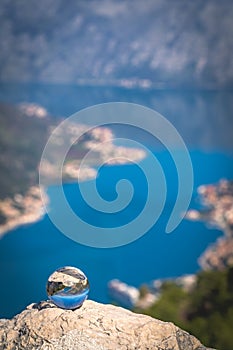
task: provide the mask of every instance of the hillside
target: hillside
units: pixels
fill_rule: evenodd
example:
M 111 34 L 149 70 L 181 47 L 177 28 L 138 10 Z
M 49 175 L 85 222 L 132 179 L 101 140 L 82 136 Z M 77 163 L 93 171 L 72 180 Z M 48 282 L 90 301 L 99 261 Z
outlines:
M 131 87 L 137 85 L 146 88 L 154 85 L 161 88 L 173 87 L 227 88 L 233 85 L 233 64 L 232 57 L 233 39 L 233 30 L 232 21 L 233 11 L 232 0 L 219 0 L 174 1 L 148 0 L 144 2 L 139 0 L 135 1 L 112 0 L 92 1 L 69 1 L 69 7 L 65 0 L 17 1 L 1 1 L 0 8 L 0 19 L 1 23 L 0 42 L 2 46 L 0 53 L 0 80 L 17 82 L 34 81 L 39 82 L 120 85 Z
M 49 117 L 43 118 L 36 117 L 36 113 L 33 117 L 28 115 L 24 111 L 16 106 L 1 104 L 0 107 L 0 170 L 0 199 L 3 199 L 7 197 L 12 197 L 16 194 L 25 194 L 29 187 L 38 183 L 38 176 L 37 167 L 45 144 L 49 134 L 49 128 L 52 123 L 51 119 Z
M 103 163 L 116 164 L 123 164 L 135 160 L 139 161 L 146 156 L 143 150 L 114 145 L 112 141 L 114 136 L 111 130 L 105 127 L 98 127 L 91 129 L 87 132 L 85 126 L 77 123 L 69 123 L 62 134 L 58 132 L 47 158 L 42 164 L 40 171 L 43 186 L 39 186 L 39 166 L 43 150 L 50 135 L 55 128 L 63 120 L 50 116 L 43 107 L 33 104 L 24 104 L 16 106 L 0 104 L 0 222 L 0 235 L 20 225 L 36 221 L 43 217 L 44 213 L 40 191 L 45 192 L 48 185 L 56 184 L 58 180 L 59 169 L 57 165 L 64 139 L 70 139 L 73 143 L 64 161 L 62 172 L 62 182 L 68 182 L 72 181 L 78 182 L 93 179 L 97 176 L 96 166 Z M 85 166 L 80 166 L 83 158 L 91 149 L 95 149 Z M 105 147 L 100 146 L 104 143 Z M 81 135 L 78 141 L 76 139 Z

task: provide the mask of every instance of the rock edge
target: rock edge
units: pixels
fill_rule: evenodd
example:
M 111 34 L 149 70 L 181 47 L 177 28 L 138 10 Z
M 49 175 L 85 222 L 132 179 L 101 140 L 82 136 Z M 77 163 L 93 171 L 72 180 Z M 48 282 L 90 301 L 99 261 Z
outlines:
M 70 310 L 65 310 L 58 308 L 50 302 L 41 302 L 37 304 L 31 304 L 23 311 L 10 320 L 0 320 L 0 350 L 35 350 L 39 349 L 44 350 L 116 350 L 118 349 L 129 350 L 208 350 L 195 337 L 177 327 L 173 323 L 167 322 L 163 322 L 145 315 L 137 314 L 125 309 L 111 305 L 100 304 L 91 300 L 87 300 L 82 307 L 74 311 Z

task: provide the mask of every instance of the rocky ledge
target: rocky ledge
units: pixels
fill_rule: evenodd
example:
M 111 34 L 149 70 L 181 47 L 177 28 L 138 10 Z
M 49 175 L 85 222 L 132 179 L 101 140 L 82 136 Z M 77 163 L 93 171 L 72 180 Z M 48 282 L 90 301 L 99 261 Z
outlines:
M 74 311 L 61 309 L 49 302 L 41 302 L 37 304 L 32 304 L 25 310 L 10 320 L 0 319 L 0 350 L 21 349 L 34 350 L 38 349 L 45 350 L 116 350 L 120 349 L 125 350 L 139 350 L 149 349 L 158 350 L 208 350 L 196 338 L 172 324 L 173 323 L 163 322 L 144 315 L 134 313 L 125 309 L 111 305 L 104 305 L 89 300 L 84 303 L 82 307 Z

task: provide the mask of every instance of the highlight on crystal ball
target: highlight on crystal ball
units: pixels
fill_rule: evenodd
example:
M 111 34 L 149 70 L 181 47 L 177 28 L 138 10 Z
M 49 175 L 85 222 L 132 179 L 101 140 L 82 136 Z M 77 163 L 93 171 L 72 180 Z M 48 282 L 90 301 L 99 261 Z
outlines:
M 75 309 L 81 306 L 88 296 L 89 290 L 89 283 L 87 278 L 83 272 L 79 269 L 75 267 L 66 266 L 56 270 L 48 279 L 46 288 L 49 299 L 57 306 L 66 309 Z

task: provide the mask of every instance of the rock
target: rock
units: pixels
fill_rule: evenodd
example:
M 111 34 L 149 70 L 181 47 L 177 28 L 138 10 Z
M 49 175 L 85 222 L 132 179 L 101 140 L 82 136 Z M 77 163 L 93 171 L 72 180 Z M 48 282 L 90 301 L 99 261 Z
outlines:
M 134 313 L 125 309 L 111 305 L 104 305 L 93 301 L 87 300 L 82 307 L 73 311 L 58 308 L 50 302 L 41 302 L 38 304 L 32 304 L 25 310 L 10 320 L 0 320 L 0 350 L 23 350 L 21 349 L 34 350 L 38 349 L 45 350 L 115 350 L 119 349 L 126 350 L 147 350 L 151 349 L 156 350 L 208 350 L 197 339 L 169 322 L 163 322 L 144 315 Z

